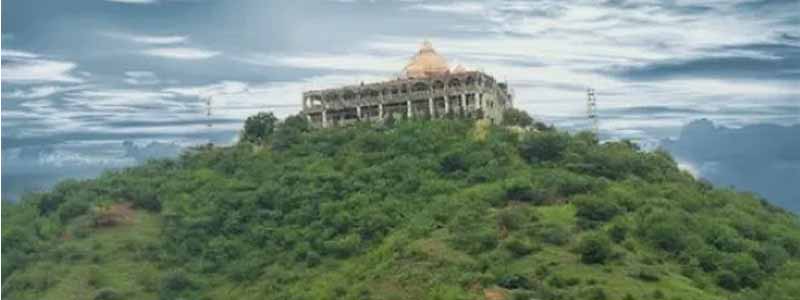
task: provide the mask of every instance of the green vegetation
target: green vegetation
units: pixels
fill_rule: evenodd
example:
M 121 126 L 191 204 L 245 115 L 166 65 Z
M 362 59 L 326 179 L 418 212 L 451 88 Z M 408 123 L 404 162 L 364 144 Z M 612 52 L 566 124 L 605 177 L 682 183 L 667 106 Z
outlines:
M 712 187 L 679 170 L 673 160 L 663 152 L 643 152 L 630 142 L 599 143 L 591 133 L 568 134 L 543 126 L 528 132 L 466 120 L 398 120 L 386 125 L 359 124 L 344 128 L 311 130 L 302 117 L 291 117 L 281 122 L 266 113 L 247 120 L 241 143 L 231 147 L 197 147 L 175 160 L 154 160 L 142 166 L 108 173 L 92 180 L 62 182 L 49 193 L 29 194 L 17 204 L 5 204 L 2 211 L 2 293 L 9 299 L 479 299 L 489 294 L 513 299 L 794 299 L 800 292 L 800 223 L 797 217 L 751 195 Z

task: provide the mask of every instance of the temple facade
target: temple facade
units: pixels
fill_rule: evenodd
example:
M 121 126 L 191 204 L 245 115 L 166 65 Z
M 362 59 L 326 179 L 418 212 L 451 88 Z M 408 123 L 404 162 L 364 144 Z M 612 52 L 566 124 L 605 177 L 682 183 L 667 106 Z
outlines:
M 512 105 L 512 95 L 507 85 L 496 81 L 491 75 L 477 71 L 470 71 L 459 65 L 452 69 L 447 64 L 446 60 L 435 51 L 430 43 L 426 41 L 396 79 L 380 82 L 361 84 L 330 89 L 307 91 L 303 93 L 302 105 L 304 114 L 315 127 L 329 127 L 345 125 L 360 121 L 380 121 L 390 118 L 398 119 L 411 118 L 470 117 L 488 120 L 492 123 L 499 124 L 502 120 L 504 110 Z

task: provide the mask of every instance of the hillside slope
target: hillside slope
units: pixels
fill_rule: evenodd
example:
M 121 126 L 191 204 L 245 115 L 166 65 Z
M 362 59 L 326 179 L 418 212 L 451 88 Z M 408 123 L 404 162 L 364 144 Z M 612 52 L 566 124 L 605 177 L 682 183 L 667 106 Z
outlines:
M 539 131 L 528 132 L 462 120 L 400 121 L 385 125 L 364 124 L 346 128 L 310 130 L 299 117 L 276 125 L 271 117 L 255 125 L 248 120 L 244 142 L 232 147 L 198 148 L 175 160 L 154 161 L 139 167 L 105 174 L 94 180 L 64 182 L 48 193 L 27 195 L 20 203 L 3 206 L 2 258 L 3 294 L 6 299 L 537 299 L 793 299 L 800 293 L 800 223 L 797 217 L 753 196 L 710 186 L 677 169 L 673 159 L 661 152 L 644 153 L 628 142 L 600 143 L 589 133 L 571 135 L 541 126 Z

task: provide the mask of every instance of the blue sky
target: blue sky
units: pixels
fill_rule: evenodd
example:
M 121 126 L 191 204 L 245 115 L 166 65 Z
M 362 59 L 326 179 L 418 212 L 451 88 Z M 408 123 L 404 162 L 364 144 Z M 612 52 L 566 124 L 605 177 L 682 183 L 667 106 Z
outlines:
M 264 109 L 285 116 L 298 111 L 301 90 L 385 79 L 397 74 L 425 38 L 452 63 L 484 71 L 510 83 L 517 96 L 516 106 L 547 122 L 571 129 L 585 128 L 585 89 L 590 86 L 597 89 L 602 133 L 608 137 L 634 138 L 648 143 L 679 135 L 682 125 L 703 117 L 732 128 L 763 123 L 789 125 L 800 123 L 800 1 L 735 0 L 731 1 L 621 1 L 314 1 L 112 0 L 50 1 L 4 1 L 2 15 L 2 134 L 4 198 L 11 182 L 11 190 L 27 189 L 31 179 L 56 174 L 95 174 L 102 168 L 134 164 L 141 158 L 130 153 L 168 154 L 183 146 L 211 141 L 222 143 L 233 142 L 244 117 Z M 212 128 L 207 127 L 204 100 L 212 98 Z

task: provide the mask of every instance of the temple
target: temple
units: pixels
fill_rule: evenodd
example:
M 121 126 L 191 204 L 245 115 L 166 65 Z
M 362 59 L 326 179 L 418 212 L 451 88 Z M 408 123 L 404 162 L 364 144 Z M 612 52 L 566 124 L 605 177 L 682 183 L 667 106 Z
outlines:
M 504 110 L 512 105 L 512 95 L 507 85 L 496 81 L 492 76 L 479 71 L 470 71 L 459 65 L 452 69 L 448 65 L 446 59 L 435 51 L 430 42 L 426 41 L 401 72 L 400 76 L 392 80 L 321 90 L 305 91 L 302 99 L 303 113 L 315 127 L 329 127 L 345 125 L 360 121 L 380 121 L 390 118 L 417 118 L 468 117 L 485 119 L 493 123 L 501 123 Z

